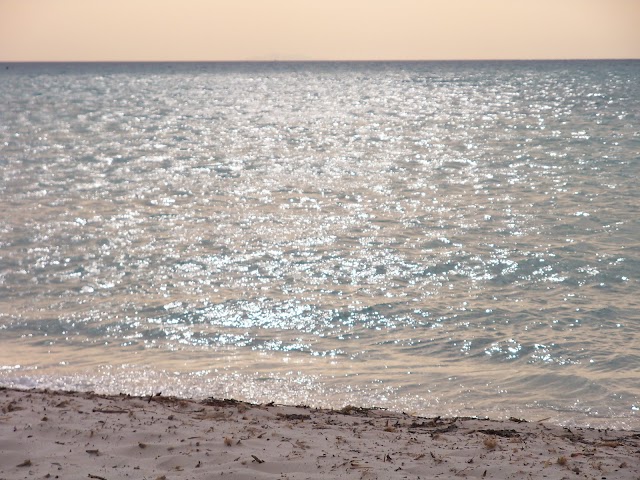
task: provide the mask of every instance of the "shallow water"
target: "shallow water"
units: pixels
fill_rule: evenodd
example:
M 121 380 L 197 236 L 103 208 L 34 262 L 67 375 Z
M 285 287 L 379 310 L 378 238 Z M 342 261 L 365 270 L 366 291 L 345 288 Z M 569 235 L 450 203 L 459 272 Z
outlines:
M 606 62 L 328 63 L 205 64 L 12 64 L 0 73 L 0 384 L 147 394 L 156 391 L 185 396 L 232 396 L 256 402 L 269 401 L 327 406 L 373 405 L 422 414 L 548 417 L 563 424 L 637 426 L 640 406 L 639 283 L 640 61 Z

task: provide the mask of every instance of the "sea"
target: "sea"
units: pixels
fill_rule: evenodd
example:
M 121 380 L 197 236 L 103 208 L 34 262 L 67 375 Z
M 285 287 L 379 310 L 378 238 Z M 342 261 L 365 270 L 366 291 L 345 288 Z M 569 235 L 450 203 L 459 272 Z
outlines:
M 638 429 L 640 420 L 640 60 L 616 61 L 148 63 L 0 63 L 0 386 L 205 398 L 214 397 L 340 409 L 347 405 L 384 408 L 422 416 L 471 416 L 541 420 L 567 425 Z

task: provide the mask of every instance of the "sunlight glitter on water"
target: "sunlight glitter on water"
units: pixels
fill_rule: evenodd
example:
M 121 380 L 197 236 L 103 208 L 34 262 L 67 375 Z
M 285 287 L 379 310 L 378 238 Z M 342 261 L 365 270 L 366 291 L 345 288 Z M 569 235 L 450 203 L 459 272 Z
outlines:
M 376 405 L 417 412 L 543 416 L 576 423 L 634 421 L 639 394 L 633 366 L 639 356 L 632 340 L 638 333 L 638 227 L 633 179 L 638 175 L 638 110 L 637 63 L 552 63 L 228 65 L 24 66 L 22 72 L 3 74 L 2 174 L 0 335 L 3 383 L 140 392 L 151 385 L 181 395 L 231 395 L 251 400 L 340 406 L 341 402 Z

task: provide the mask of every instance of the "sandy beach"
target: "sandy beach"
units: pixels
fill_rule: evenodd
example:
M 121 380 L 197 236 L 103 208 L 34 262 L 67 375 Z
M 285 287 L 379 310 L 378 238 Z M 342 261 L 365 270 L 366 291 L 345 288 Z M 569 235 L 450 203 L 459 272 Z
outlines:
M 90 393 L 0 389 L 0 479 L 46 478 L 107 480 L 129 478 L 156 480 L 225 478 L 234 479 L 322 479 L 533 478 L 640 479 L 640 431 L 619 431 L 571 428 L 549 425 L 543 420 L 529 422 L 519 419 L 504 421 L 464 418 L 425 418 L 378 409 L 364 409 L 348 406 L 341 410 L 327 410 L 269 404 L 255 405 L 233 400 L 208 399 L 201 401 L 165 397 L 160 394 L 146 397 L 106 396 Z

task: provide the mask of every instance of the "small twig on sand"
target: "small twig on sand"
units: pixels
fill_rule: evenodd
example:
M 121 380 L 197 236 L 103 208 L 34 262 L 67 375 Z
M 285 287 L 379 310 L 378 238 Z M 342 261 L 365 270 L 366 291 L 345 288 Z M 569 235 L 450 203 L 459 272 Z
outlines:
M 127 414 L 131 411 L 128 410 L 122 409 L 117 410 L 115 409 L 94 409 L 91 411 L 95 413 L 116 414 Z

